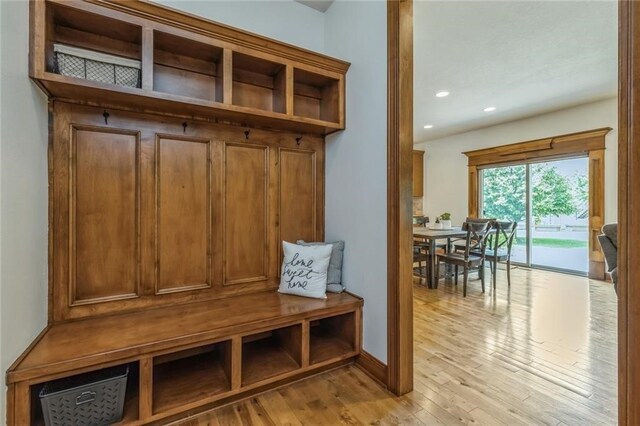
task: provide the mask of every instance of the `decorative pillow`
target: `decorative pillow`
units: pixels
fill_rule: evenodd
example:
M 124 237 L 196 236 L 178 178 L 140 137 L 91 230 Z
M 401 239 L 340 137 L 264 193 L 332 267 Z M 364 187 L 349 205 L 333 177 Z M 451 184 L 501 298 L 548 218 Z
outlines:
M 341 280 L 342 272 L 343 255 L 345 246 L 345 241 L 337 241 L 329 243 L 321 242 L 306 242 L 298 239 L 297 244 L 307 246 L 332 245 L 332 252 L 328 270 L 327 291 L 335 293 L 340 293 L 345 290 L 345 286 L 343 285 Z
M 279 292 L 314 298 L 326 299 L 327 277 L 327 273 L 332 251 L 331 245 L 307 246 L 302 246 L 283 241 L 283 251 L 284 255 Z

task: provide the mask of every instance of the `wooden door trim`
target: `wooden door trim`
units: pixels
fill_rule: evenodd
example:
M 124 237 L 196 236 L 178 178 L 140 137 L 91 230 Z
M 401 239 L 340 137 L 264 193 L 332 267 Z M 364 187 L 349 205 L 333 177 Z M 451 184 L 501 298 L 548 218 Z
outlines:
M 637 283 L 640 279 L 640 253 L 632 244 L 640 238 L 640 218 L 637 213 L 640 197 L 640 128 L 637 124 L 637 117 L 640 110 L 640 45 L 635 41 L 640 39 L 640 6 L 637 2 L 624 0 L 619 2 L 619 84 L 618 135 L 619 139 L 618 188 L 618 352 L 618 412 L 620 426 L 640 424 L 640 370 L 638 364 L 640 341 L 637 336 L 640 332 L 640 312 L 637 308 L 640 298 L 637 285 L 628 285 Z
M 387 337 L 388 353 L 387 388 L 398 396 L 413 390 L 413 339 L 412 224 L 412 173 L 413 129 L 413 0 L 387 0 L 387 53 L 388 57 L 387 94 L 387 131 L 388 167 L 387 171 L 388 187 L 387 201 L 388 227 L 387 233 L 388 267 L 388 324 Z
M 618 421 L 621 426 L 640 423 L 640 370 L 635 367 L 640 349 L 640 340 L 634 337 L 640 334 L 640 310 L 629 309 L 630 303 L 640 300 L 640 290 L 628 287 L 626 283 L 640 281 L 640 252 L 628 250 L 628 240 L 637 241 L 640 237 L 640 217 L 632 215 L 634 206 L 640 204 L 640 191 L 632 189 L 640 187 L 640 126 L 634 126 L 633 112 L 640 110 L 640 96 L 633 96 L 640 88 L 640 44 L 630 41 L 640 39 L 640 4 L 626 0 L 620 0 L 619 5 L 619 100 L 618 221 L 619 225 L 618 298 Z M 401 341 L 391 336 L 400 326 L 397 309 L 399 279 L 391 277 L 392 256 L 398 254 L 398 230 L 391 225 L 398 221 L 397 206 L 392 205 L 393 196 L 391 188 L 392 183 L 397 184 L 398 177 L 397 137 L 393 137 L 393 130 L 398 131 L 398 124 L 391 116 L 392 109 L 397 109 L 399 79 L 396 71 L 388 74 L 388 105 L 389 113 L 388 146 L 389 150 L 388 169 L 388 207 L 389 214 L 388 248 L 389 266 L 388 293 L 389 342 L 388 359 L 389 370 L 388 386 L 392 375 L 398 377 L 398 363 L 402 353 L 392 342 Z M 393 6 L 394 0 L 388 0 L 388 47 L 389 71 L 398 63 L 398 49 L 399 5 Z
M 589 278 L 601 280 L 606 278 L 604 258 L 597 238 L 604 223 L 605 199 L 605 166 L 604 161 L 605 137 L 611 130 L 610 127 L 602 128 L 505 145 L 464 152 L 468 159 L 468 217 L 478 217 L 480 210 L 479 183 L 480 175 L 479 170 L 488 167 L 512 164 L 521 164 L 580 156 L 588 157 L 589 193 Z

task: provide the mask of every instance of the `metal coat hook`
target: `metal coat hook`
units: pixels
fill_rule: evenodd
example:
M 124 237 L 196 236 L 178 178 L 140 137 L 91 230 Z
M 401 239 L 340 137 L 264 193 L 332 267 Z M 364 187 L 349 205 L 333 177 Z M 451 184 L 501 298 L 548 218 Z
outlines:
M 295 137 L 297 145 L 300 146 L 302 138 L 304 137 L 300 136 L 296 138 Z
M 244 133 L 245 135 L 245 139 L 248 140 L 249 140 L 249 138 L 250 130 L 246 130 Z
M 104 121 L 105 119 L 105 124 L 108 125 L 108 119 L 110 115 L 106 110 L 103 113 Z
M 182 123 L 183 131 L 183 133 L 186 133 L 187 125 L 188 125 L 186 121 Z

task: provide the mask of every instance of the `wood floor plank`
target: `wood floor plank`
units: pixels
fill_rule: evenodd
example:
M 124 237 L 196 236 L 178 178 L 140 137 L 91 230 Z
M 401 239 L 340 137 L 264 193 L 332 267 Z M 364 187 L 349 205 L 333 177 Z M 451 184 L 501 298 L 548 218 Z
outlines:
M 349 366 L 313 377 L 201 415 L 184 422 L 180 426 L 231 425 L 436 425 L 547 425 L 556 426 L 617 425 L 617 300 L 611 284 L 568 275 L 516 268 L 512 272 L 512 287 L 508 288 L 504 271 L 498 270 L 497 289 L 488 286 L 484 295 L 477 280 L 470 281 L 468 297 L 462 298 L 462 287 L 441 281 L 438 290 L 430 290 L 416 282 L 414 289 L 414 391 L 399 398 L 393 396 L 356 367 Z

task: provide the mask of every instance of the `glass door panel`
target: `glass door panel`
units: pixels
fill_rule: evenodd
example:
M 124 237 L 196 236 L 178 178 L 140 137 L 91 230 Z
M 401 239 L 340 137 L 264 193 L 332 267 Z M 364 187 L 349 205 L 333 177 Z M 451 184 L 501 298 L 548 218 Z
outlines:
M 530 222 L 531 250 L 530 265 L 588 274 L 588 224 L 589 220 L 588 179 L 588 157 L 530 164 L 531 192 L 531 218 Z
M 512 252 L 512 261 L 516 263 L 528 264 L 527 247 L 528 233 L 527 220 L 528 200 L 527 193 L 527 165 L 518 165 L 481 169 L 481 194 L 481 217 L 516 221 L 518 226 Z

